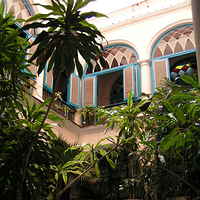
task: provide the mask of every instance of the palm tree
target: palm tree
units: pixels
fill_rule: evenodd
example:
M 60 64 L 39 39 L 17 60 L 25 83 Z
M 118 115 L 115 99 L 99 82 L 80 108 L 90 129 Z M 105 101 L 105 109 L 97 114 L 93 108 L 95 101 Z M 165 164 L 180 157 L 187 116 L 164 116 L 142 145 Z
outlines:
M 41 6 L 50 12 L 46 14 L 37 14 L 26 21 L 31 24 L 26 24 L 23 28 L 23 30 L 40 28 L 42 30 L 37 36 L 35 40 L 30 47 L 37 46 L 36 50 L 30 59 L 30 63 L 34 61 L 39 66 L 38 73 L 39 75 L 43 70 L 48 62 L 48 67 L 47 71 L 53 70 L 54 79 L 53 96 L 52 100 L 48 107 L 45 117 L 40 127 L 42 126 L 46 119 L 51 106 L 56 98 L 56 92 L 61 91 L 59 81 L 69 77 L 76 69 L 80 77 L 82 77 L 83 71 L 83 63 L 79 60 L 84 60 L 88 66 L 92 66 L 92 63 L 99 58 L 101 64 L 104 66 L 105 62 L 101 53 L 103 48 L 101 41 L 104 37 L 94 24 L 90 24 L 87 20 L 93 17 L 106 17 L 103 14 L 95 12 L 86 12 L 82 13 L 80 10 L 94 0 L 51 0 L 51 5 L 35 4 Z M 37 131 L 40 132 L 41 128 Z
M 34 61 L 38 67 L 38 75 L 42 72 L 48 62 L 48 67 L 47 71 L 53 70 L 54 79 L 52 99 L 48 106 L 46 113 L 38 128 L 37 133 L 38 135 L 40 133 L 53 103 L 57 97 L 56 92 L 62 90 L 59 86 L 59 81 L 69 77 L 76 69 L 80 77 L 82 77 L 83 71 L 83 63 L 79 60 L 84 60 L 88 66 L 92 67 L 92 62 L 96 61 L 98 57 L 101 64 L 105 64 L 103 57 L 100 55 L 103 48 L 101 42 L 104 38 L 100 31 L 92 24 L 87 21 L 89 18 L 96 17 L 104 17 L 105 15 L 95 12 L 88 12 L 82 13 L 80 10 L 94 0 L 51 0 L 51 5 L 36 4 L 50 11 L 46 14 L 38 14 L 28 19 L 27 22 L 33 22 L 29 24 L 26 24 L 23 28 L 23 30 L 40 28 L 42 30 L 37 36 L 34 42 L 29 47 L 36 46 L 36 50 L 30 59 L 30 63 Z M 27 164 L 30 159 L 33 147 L 33 143 L 29 146 L 29 151 L 26 157 Z
M 83 73 L 83 68 L 82 63 L 79 59 L 83 59 L 88 65 L 92 65 L 92 60 L 96 62 L 97 57 L 101 55 L 101 51 L 103 48 L 100 39 L 104 39 L 103 35 L 100 32 L 95 26 L 87 21 L 89 18 L 96 17 L 105 17 L 105 15 L 95 12 L 88 12 L 82 13 L 80 10 L 94 0 L 51 0 L 51 5 L 47 5 L 35 4 L 45 8 L 50 12 L 47 14 L 38 14 L 28 19 L 27 23 L 28 22 L 35 21 L 30 24 L 25 25 L 22 29 L 39 28 L 45 29 L 39 33 L 34 41 L 31 46 L 38 45 L 36 50 L 30 59 L 30 61 L 36 61 L 36 65 L 39 65 L 38 71 L 39 75 L 42 72 L 48 62 L 48 72 L 53 68 L 54 78 L 55 81 L 54 86 L 54 90 L 56 90 L 57 84 L 55 84 L 62 76 L 69 77 L 72 72 L 76 69 L 80 77 L 81 77 Z

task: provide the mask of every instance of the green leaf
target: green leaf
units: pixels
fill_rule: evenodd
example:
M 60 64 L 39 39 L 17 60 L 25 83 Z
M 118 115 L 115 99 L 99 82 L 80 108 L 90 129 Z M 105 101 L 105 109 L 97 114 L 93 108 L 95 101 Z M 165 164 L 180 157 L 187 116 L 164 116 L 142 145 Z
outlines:
M 30 47 L 31 47 L 41 42 L 46 39 L 49 35 L 46 31 L 42 31 L 42 32 L 38 34 L 36 38 L 33 42 Z
M 101 13 L 95 12 L 86 12 L 82 14 L 79 16 L 83 19 L 86 19 L 94 17 L 98 17 L 96 18 L 101 17 L 107 17 L 107 16 Z
M 67 5 L 66 16 L 64 17 L 69 18 L 70 16 L 70 14 L 71 16 L 73 12 L 74 0 L 69 0 L 67 1 Z
M 61 122 L 64 120 L 62 118 L 55 114 L 51 113 L 48 114 L 48 119 L 49 119 L 55 122 Z
M 91 2 L 96 1 L 94 0 L 76 0 L 76 2 L 73 9 L 73 12 L 77 11 L 82 8 L 86 6 Z
M 186 121 L 186 118 L 184 113 L 180 108 L 176 110 L 175 114 L 177 117 L 177 118 L 182 125 L 184 125 Z
M 183 75 L 182 77 L 181 75 L 181 80 L 182 80 L 186 83 L 190 85 L 195 88 L 199 88 L 200 87 L 198 81 L 197 80 L 193 80 L 195 79 L 191 76 L 187 75 Z
M 132 107 L 133 103 L 133 93 L 131 91 L 128 96 L 127 105 L 130 107 Z
M 31 24 L 27 24 L 23 26 L 23 30 L 33 29 L 40 28 L 46 28 L 49 26 L 47 24 L 43 24 L 39 22 L 34 22 Z
M 54 6 L 55 5 L 57 8 L 58 9 L 62 12 L 65 12 L 65 5 L 60 2 L 60 0 L 56 0 L 56 2 L 53 0 L 52 1 Z M 57 5 L 54 4 L 57 2 Z
M 79 61 L 78 56 L 78 54 L 76 54 L 75 59 L 76 64 L 76 68 L 78 72 L 79 76 L 79 78 L 82 78 L 83 72 L 83 67 Z
M 45 18 L 51 15 L 51 13 L 47 13 L 49 14 L 37 14 L 33 16 L 26 20 L 26 22 L 36 21 L 37 20 L 42 20 L 40 19 Z
M 4 12 L 5 8 L 4 3 L 1 2 L 0 5 L 0 16 L 3 16 L 4 14 Z
M 99 165 L 97 161 L 95 164 L 95 172 L 97 177 L 100 177 L 100 173 L 101 175 Z
M 55 11 L 57 10 L 51 5 L 47 5 L 36 3 L 37 4 L 33 4 L 33 5 L 42 7 L 48 10 Z
M 75 170 L 67 170 L 68 173 L 76 174 L 77 175 L 81 175 L 83 173 L 81 171 Z
M 164 105 L 168 111 L 174 113 L 175 110 L 173 109 L 175 109 L 173 105 L 168 101 L 167 100 L 163 103 Z
M 58 1 L 60 0 L 56 1 L 52 0 L 52 4 L 54 8 L 55 9 L 53 13 L 55 14 L 62 15 L 64 17 L 65 10 L 65 6 L 60 2 Z
M 77 165 L 85 163 L 82 161 L 69 161 L 63 165 L 63 168 L 66 168 Z
M 100 149 L 99 152 L 101 156 L 105 156 L 107 152 L 103 149 Z
M 37 106 L 38 111 L 39 110 L 43 108 L 45 108 L 45 106 L 49 105 L 49 104 L 52 100 L 52 98 L 46 98 L 48 99 L 44 99 L 46 100 L 42 103 L 38 105 Z
M 114 169 L 116 168 L 116 165 L 107 155 L 106 158 L 110 166 Z
M 58 178 L 59 176 L 57 172 L 55 174 L 55 180 L 58 181 Z
M 63 172 L 62 177 L 64 182 L 66 185 L 68 180 L 67 173 L 64 174 Z

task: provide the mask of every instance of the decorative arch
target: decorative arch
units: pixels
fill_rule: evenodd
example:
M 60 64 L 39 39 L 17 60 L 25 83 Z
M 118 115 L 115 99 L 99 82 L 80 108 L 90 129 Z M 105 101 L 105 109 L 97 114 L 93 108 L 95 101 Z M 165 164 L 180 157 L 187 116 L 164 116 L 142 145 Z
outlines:
M 152 46 L 151 52 L 151 56 L 152 60 L 154 58 L 165 56 L 172 54 L 178 53 L 184 51 L 190 50 L 195 48 L 194 36 L 193 25 L 190 23 L 186 24 L 182 24 L 174 26 L 176 27 L 171 27 L 171 28 L 167 30 L 159 36 L 157 38 Z
M 195 71 L 195 61 L 196 63 L 195 54 L 195 48 L 194 33 L 193 26 L 191 22 L 178 24 L 174 26 L 167 27 L 164 31 L 159 33 L 154 41 L 151 49 L 152 71 L 153 81 L 154 79 L 153 87 L 154 89 L 161 86 L 164 79 L 169 79 L 175 81 L 180 78 L 181 74 L 186 73 L 187 69 L 191 71 Z M 175 67 L 180 67 L 186 65 L 188 66 L 184 68 L 185 70 L 179 74 Z
M 97 65 L 94 60 L 93 64 L 93 68 L 87 68 L 86 70 L 86 74 L 92 74 L 92 73 L 101 71 L 117 67 L 129 64 L 136 63 L 138 59 L 138 55 L 135 49 L 132 47 L 126 44 L 122 44 L 118 43 L 120 44 L 115 44 L 109 45 L 104 48 L 103 56 L 107 64 L 105 66 L 101 66 L 99 61 L 97 59 Z
M 138 97 L 140 94 L 140 70 L 138 62 L 139 58 L 138 54 L 134 47 L 127 44 L 121 43 L 113 43 L 113 42 L 106 46 L 105 46 L 103 54 L 104 58 L 106 62 L 105 66 L 101 66 L 99 60 L 93 62 L 93 65 L 90 69 L 89 66 L 86 70 L 83 81 L 83 106 L 91 105 L 96 106 L 96 105 L 101 106 L 107 106 L 114 105 L 122 103 L 127 99 L 129 92 L 133 92 L 135 97 Z

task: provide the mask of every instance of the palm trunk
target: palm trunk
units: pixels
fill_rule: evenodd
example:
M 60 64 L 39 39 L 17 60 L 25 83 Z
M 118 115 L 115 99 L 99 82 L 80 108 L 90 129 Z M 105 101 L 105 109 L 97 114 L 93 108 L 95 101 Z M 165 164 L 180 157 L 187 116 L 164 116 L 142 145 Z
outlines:
M 200 5 L 199 0 L 191 0 L 192 8 L 193 21 L 194 31 L 195 38 L 196 50 L 196 54 L 197 64 L 198 78 L 200 84 L 200 12 L 199 14 L 200 9 Z

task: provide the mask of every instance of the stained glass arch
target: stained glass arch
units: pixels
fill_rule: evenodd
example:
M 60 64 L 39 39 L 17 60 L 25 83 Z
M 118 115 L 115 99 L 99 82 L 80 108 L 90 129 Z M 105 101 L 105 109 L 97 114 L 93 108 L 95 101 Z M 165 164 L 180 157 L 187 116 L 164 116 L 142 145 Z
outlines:
M 96 64 L 95 61 L 93 61 L 93 67 L 92 69 L 88 67 L 86 71 L 86 74 L 90 74 L 92 73 L 101 71 L 113 68 L 120 66 L 136 63 L 138 59 L 138 55 L 135 49 L 134 48 L 124 44 L 117 44 L 113 45 L 105 47 L 105 49 L 103 53 L 103 56 L 107 64 L 106 66 L 101 66 L 99 61 L 97 59 L 96 63 L 97 62 Z M 97 65 L 98 62 L 99 65 Z
M 178 53 L 184 51 L 191 50 L 195 48 L 194 35 L 193 25 L 191 24 L 182 24 L 184 25 L 179 25 L 170 29 L 162 34 L 162 35 L 158 37 L 154 43 L 152 50 L 151 57 L 154 58 L 166 56 L 172 54 Z

